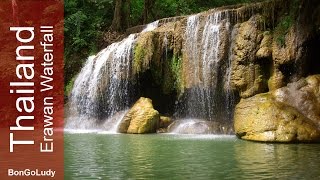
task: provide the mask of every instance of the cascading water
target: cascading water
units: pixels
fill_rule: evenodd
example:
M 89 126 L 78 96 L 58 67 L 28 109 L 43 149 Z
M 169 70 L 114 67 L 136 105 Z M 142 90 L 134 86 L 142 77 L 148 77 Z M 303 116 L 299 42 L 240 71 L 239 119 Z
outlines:
M 110 63 L 111 73 L 109 76 L 110 80 L 108 88 L 107 99 L 106 99 L 108 107 L 109 107 L 108 116 L 112 115 L 121 110 L 129 105 L 129 82 L 131 66 L 131 62 L 132 50 L 135 39 L 135 35 L 131 35 L 121 43 L 119 45 L 114 52 L 113 57 Z
M 147 24 L 147 25 L 143 31 L 141 32 L 146 32 L 151 31 L 155 29 L 159 26 L 159 20 L 155 21 L 151 23 Z
M 223 59 L 223 53 L 221 49 L 224 44 L 228 43 L 228 39 L 220 40 L 224 33 L 229 32 L 229 20 L 228 13 L 224 11 L 218 11 L 206 17 L 204 27 L 201 29 L 201 19 L 199 15 L 189 16 L 187 22 L 187 26 L 185 35 L 186 39 L 184 50 L 186 56 L 187 66 L 184 70 L 187 75 L 187 86 L 188 90 L 185 98 L 179 105 L 178 110 L 180 115 L 189 118 L 199 118 L 209 120 L 215 120 L 218 118 L 217 111 L 217 106 L 220 106 L 217 96 L 221 96 L 221 83 L 223 76 L 222 72 L 226 70 L 222 66 L 220 61 Z M 220 94 L 216 93 L 220 91 Z
M 91 119 L 100 119 L 114 115 L 118 111 L 122 110 L 129 105 L 129 83 L 131 64 L 132 49 L 135 41 L 136 36 L 132 34 L 127 38 L 120 42 L 114 43 L 103 50 L 95 56 L 92 56 L 88 58 L 87 62 L 74 83 L 74 87 L 71 94 L 71 105 L 80 118 Z M 90 124 L 94 127 L 97 123 L 94 121 L 86 120 L 85 127 L 87 128 Z M 78 124 L 81 126 L 84 124 Z
M 98 53 L 96 56 L 90 56 L 85 65 L 79 74 L 74 84 L 69 103 L 70 103 L 70 114 L 65 128 L 80 129 L 97 128 L 102 126 L 106 131 L 116 131 L 120 121 L 125 113 L 124 110 L 128 108 L 132 91 L 130 81 L 132 77 L 131 69 L 132 62 L 133 50 L 137 35 L 138 34 L 132 34 L 120 42 L 114 43 Z M 153 30 L 158 26 L 158 21 L 149 24 L 142 32 Z
M 186 60 L 189 62 L 185 63 L 189 65 L 194 68 L 192 69 L 192 73 L 189 74 L 190 86 L 194 86 L 190 91 L 190 96 L 188 96 L 186 102 L 186 107 L 183 109 L 187 112 L 186 116 L 190 117 L 199 116 L 205 116 L 201 113 L 204 111 L 199 111 L 199 107 L 204 109 L 204 105 L 203 101 L 204 97 L 203 91 L 201 91 L 199 87 L 197 87 L 201 81 L 200 78 L 200 67 L 199 69 L 200 63 L 198 47 L 197 41 L 198 43 L 198 36 L 200 23 L 200 19 L 199 14 L 191 16 L 187 18 L 187 24 L 186 33 L 185 35 L 186 39 L 184 52 L 187 57 Z

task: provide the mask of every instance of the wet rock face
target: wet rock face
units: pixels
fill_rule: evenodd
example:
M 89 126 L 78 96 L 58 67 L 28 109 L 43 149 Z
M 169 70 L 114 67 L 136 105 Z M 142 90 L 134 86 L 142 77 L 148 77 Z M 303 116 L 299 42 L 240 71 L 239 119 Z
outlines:
M 272 48 L 271 50 L 272 38 L 273 38 L 270 32 L 269 31 L 265 31 L 262 35 L 263 37 L 261 41 L 260 45 L 256 54 L 256 57 L 259 59 L 268 58 L 272 56 Z
M 282 46 L 279 42 L 279 36 L 275 32 L 272 44 L 272 59 L 273 67 L 271 70 L 271 76 L 268 83 L 269 90 L 274 90 L 280 88 L 284 86 L 289 82 L 293 82 L 297 80 L 302 77 L 304 70 L 300 68 L 305 60 L 305 57 L 303 51 L 305 51 L 305 47 L 303 47 L 301 43 L 306 41 L 306 38 L 299 40 L 302 42 L 298 42 L 298 32 L 296 27 L 292 25 L 288 31 L 284 38 Z
M 266 33 L 264 34 L 259 30 L 261 22 L 261 16 L 257 15 L 252 17 L 249 21 L 239 24 L 234 27 L 233 33 L 236 34 L 234 38 L 234 45 L 232 48 L 232 64 L 231 85 L 240 92 L 240 96 L 243 98 L 247 98 L 259 93 L 266 92 L 267 90 L 266 79 L 269 77 L 264 77 L 263 69 L 265 69 L 268 67 L 262 67 L 260 63 L 257 59 L 256 55 L 261 58 L 267 58 L 271 55 L 271 51 L 269 45 L 271 37 Z
M 246 99 L 242 99 L 238 105 L 236 106 L 234 122 L 235 131 L 238 137 L 248 140 L 272 142 L 320 142 L 320 131 L 319 100 L 320 96 L 319 91 L 320 75 L 315 75 L 291 84 L 287 86 L 269 93 L 261 94 Z
M 287 86 L 279 89 L 273 92 L 273 95 L 277 101 L 290 105 L 295 108 L 302 114 L 311 120 L 319 127 L 320 127 L 320 75 L 313 75 L 302 79 L 297 82 L 288 84 Z
M 155 133 L 159 123 L 160 119 L 160 117 L 159 112 L 154 109 L 152 104 L 152 100 L 148 98 L 141 97 L 133 106 L 123 118 L 119 126 L 118 132 L 123 133 L 139 134 L 150 133 Z

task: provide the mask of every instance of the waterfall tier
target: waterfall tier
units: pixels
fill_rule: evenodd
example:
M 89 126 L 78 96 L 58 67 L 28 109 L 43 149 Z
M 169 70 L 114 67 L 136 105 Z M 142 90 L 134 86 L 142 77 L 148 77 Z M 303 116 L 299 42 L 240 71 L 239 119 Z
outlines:
M 180 123 L 186 128 L 191 124 L 200 127 L 209 127 L 202 122 L 190 123 L 190 119 L 201 119 L 201 121 L 207 121 L 220 127 L 230 127 L 233 121 L 234 108 L 241 98 L 247 98 L 279 88 L 302 77 L 309 74 L 308 69 L 312 69 L 312 73 L 320 73 L 320 71 L 311 66 L 317 63 L 304 53 L 308 48 L 310 29 L 307 25 L 296 28 L 300 22 L 298 18 L 304 16 L 287 16 L 298 7 L 293 1 L 283 0 L 278 0 L 246 5 L 240 5 L 218 8 L 190 16 L 162 19 L 149 24 L 140 32 L 131 35 L 119 42 L 112 44 L 94 56 L 90 56 L 76 79 L 69 101 L 69 117 L 66 126 L 70 128 L 101 128 L 113 131 L 126 110 L 140 97 L 147 97 L 152 99 L 155 108 L 162 114 L 178 119 L 183 119 L 187 121 Z M 283 25 L 288 18 L 297 18 L 297 24 L 292 24 L 283 31 Z M 315 50 L 311 49 L 311 54 L 319 55 Z M 221 129 L 218 133 L 226 133 Z M 305 68 L 295 68 L 300 66 Z

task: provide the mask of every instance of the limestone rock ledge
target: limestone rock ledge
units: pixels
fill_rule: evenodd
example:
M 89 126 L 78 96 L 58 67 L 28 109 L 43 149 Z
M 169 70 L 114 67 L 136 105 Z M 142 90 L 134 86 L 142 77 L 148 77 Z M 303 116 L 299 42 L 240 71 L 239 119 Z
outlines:
M 248 140 L 268 142 L 320 142 L 320 96 L 319 92 L 320 86 L 320 75 L 314 75 L 289 84 L 287 86 L 268 93 L 259 94 L 247 99 L 242 99 L 235 109 L 234 124 L 235 131 L 237 136 L 242 139 Z

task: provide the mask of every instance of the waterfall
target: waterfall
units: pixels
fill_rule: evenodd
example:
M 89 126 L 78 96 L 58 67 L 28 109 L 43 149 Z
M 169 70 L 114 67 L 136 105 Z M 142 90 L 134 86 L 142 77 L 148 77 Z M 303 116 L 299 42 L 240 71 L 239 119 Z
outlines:
M 106 102 L 109 107 L 107 111 L 107 115 L 112 115 L 123 108 L 123 106 L 128 105 L 128 99 L 125 98 L 128 96 L 128 87 L 131 63 L 130 62 L 132 48 L 135 40 L 135 35 L 130 35 L 129 37 L 120 42 L 114 43 L 103 50 L 94 57 L 89 58 L 88 63 L 84 66 L 83 71 L 79 75 L 75 83 L 71 98 L 76 104 L 82 106 L 78 108 L 86 114 L 94 115 L 98 113 L 100 104 L 96 103 L 102 99 L 106 99 Z
M 135 35 L 130 35 L 129 37 L 120 43 L 113 55 L 114 56 L 110 62 L 111 74 L 109 75 L 110 81 L 108 88 L 107 99 L 107 104 L 109 108 L 109 112 L 107 113 L 109 116 L 121 110 L 125 107 L 128 107 L 129 103 L 129 82 L 131 66 L 131 60 L 133 44 L 135 40 Z
M 188 17 L 185 33 L 185 43 L 183 47 L 183 64 L 187 67 L 183 67 L 183 71 L 187 74 L 186 90 L 184 94 L 184 98 L 178 102 L 178 117 L 183 119 L 190 119 L 180 126 L 183 129 L 192 125 L 197 125 L 200 129 L 206 125 L 202 121 L 209 120 L 216 121 L 222 113 L 221 109 L 225 108 L 228 113 L 230 110 L 230 103 L 232 98 L 229 94 L 231 57 L 224 61 L 224 46 L 228 46 L 229 40 L 222 37 L 226 34 L 229 39 L 229 19 L 227 11 L 217 11 L 204 17 L 200 14 L 193 15 Z M 136 79 L 132 74 L 133 50 L 139 33 L 129 35 L 128 37 L 119 42 L 113 43 L 94 56 L 90 56 L 75 81 L 73 89 L 69 100 L 71 115 L 67 120 L 66 127 L 83 129 L 94 128 L 102 128 L 105 130 L 115 132 L 120 121 L 131 103 L 134 91 L 134 87 L 131 83 Z M 167 62 L 169 49 L 167 32 L 165 32 L 162 42 L 164 47 L 162 55 Z M 153 30 L 159 26 L 159 21 L 155 21 L 147 25 L 141 33 Z M 190 118 L 194 120 L 199 118 L 200 122 L 194 123 Z M 226 92 L 222 93 L 223 85 L 227 88 Z M 209 132 L 215 124 L 210 124 Z M 222 66 L 222 61 L 228 64 Z M 227 118 L 232 115 L 229 113 Z M 224 80 L 223 77 L 229 77 Z
M 147 24 L 146 28 L 141 32 L 146 32 L 151 31 L 155 29 L 159 26 L 159 20 L 155 21 L 151 23 Z
M 137 36 L 133 34 L 120 42 L 114 43 L 94 56 L 89 57 L 85 65 L 75 81 L 73 90 L 72 90 L 70 99 L 71 105 L 79 116 L 83 118 L 90 118 L 100 119 L 104 117 L 108 117 L 113 115 L 117 112 L 126 108 L 129 104 L 129 82 L 131 67 L 132 50 L 136 37 Z M 91 122 L 94 126 L 96 122 Z
M 84 66 L 75 81 L 73 89 L 69 100 L 70 106 L 69 112 L 70 116 L 67 121 L 66 128 L 76 128 L 80 129 L 95 128 L 100 127 L 103 123 L 103 128 L 110 131 L 115 131 L 117 126 L 124 115 L 124 110 L 129 107 L 132 90 L 130 83 L 132 79 L 132 68 L 133 50 L 138 34 L 131 34 L 126 38 L 119 42 L 113 43 L 94 56 L 90 56 L 87 60 Z M 145 32 L 153 30 L 158 26 L 158 21 L 148 24 L 142 32 Z
M 188 74 L 189 75 L 188 79 L 190 84 L 190 86 L 194 86 L 190 91 L 190 96 L 187 97 L 186 102 L 186 108 L 183 110 L 186 110 L 186 116 L 191 117 L 203 117 L 203 111 L 199 111 L 199 108 L 204 109 L 204 103 L 202 103 L 204 99 L 204 92 L 198 87 L 197 87 L 201 81 L 200 78 L 200 63 L 198 47 L 198 36 L 200 23 L 200 19 L 199 14 L 191 16 L 187 18 L 187 26 L 185 35 L 186 39 L 185 45 L 184 52 L 187 58 L 185 59 L 187 62 L 186 64 L 190 65 L 192 69 L 192 73 Z
M 218 91 L 221 91 L 221 83 L 224 69 L 222 69 L 221 62 L 223 54 L 222 45 L 229 42 L 225 38 L 222 42 L 221 38 L 226 31 L 229 32 L 229 17 L 227 11 L 217 11 L 206 17 L 204 27 L 201 29 L 201 19 L 199 15 L 194 15 L 187 18 L 187 25 L 185 33 L 186 40 L 184 50 L 188 66 L 184 70 L 187 77 L 187 88 L 189 89 L 185 98 L 179 106 L 180 115 L 187 117 L 211 120 L 215 120 L 217 117 L 217 106 L 220 106 L 217 96 L 222 94 L 217 94 Z
M 233 57 L 233 50 L 239 47 L 234 44 L 238 37 L 237 31 L 241 26 L 235 25 L 243 22 L 266 8 L 257 3 L 258 10 L 253 11 L 252 7 L 242 6 L 236 6 L 230 9 L 219 8 L 193 15 L 162 19 L 148 24 L 140 33 L 132 34 L 121 41 L 112 44 L 95 55 L 89 57 L 75 81 L 68 104 L 69 108 L 69 114 L 66 127 L 71 128 L 102 128 L 109 131 L 115 131 L 127 109 L 140 96 L 145 96 L 154 100 L 154 107 L 163 115 L 170 116 L 177 120 L 175 132 L 182 133 L 184 129 L 189 129 L 193 126 L 198 127 L 200 134 L 203 127 L 207 133 L 214 132 L 232 132 L 231 124 L 235 103 L 239 97 L 238 84 L 231 84 L 237 80 L 232 73 L 232 68 L 236 68 L 236 64 L 232 64 L 232 60 L 238 56 Z M 140 29 L 141 25 L 133 28 L 132 32 Z M 136 44 L 138 45 L 136 49 L 134 55 L 134 49 Z M 144 33 L 152 30 L 152 33 Z

